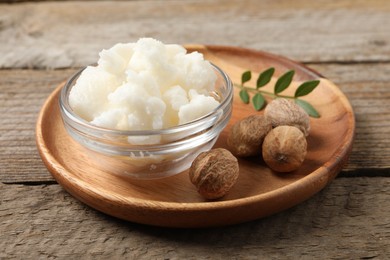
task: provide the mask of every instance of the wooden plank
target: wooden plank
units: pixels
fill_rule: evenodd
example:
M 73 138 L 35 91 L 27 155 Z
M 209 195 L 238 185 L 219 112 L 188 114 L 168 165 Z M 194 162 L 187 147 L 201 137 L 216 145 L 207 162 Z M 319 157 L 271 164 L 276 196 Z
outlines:
M 38 182 L 53 181 L 40 159 L 35 146 L 34 130 L 36 118 L 42 104 L 51 91 L 61 82 L 76 71 L 72 69 L 62 70 L 37 71 L 27 70 L 0 70 L 0 122 L 0 181 L 8 183 L 23 182 Z M 342 173 L 348 175 L 389 176 L 390 162 L 389 134 L 390 130 L 390 109 L 389 105 L 390 94 L 388 86 L 390 79 L 390 64 L 383 64 L 373 65 L 361 64 L 351 65 L 324 64 L 310 66 L 323 74 L 340 86 L 349 99 L 354 109 L 356 117 L 356 137 L 349 162 Z
M 0 180 L 6 182 L 30 181 L 34 182 L 39 181 L 52 181 L 53 179 L 46 169 L 41 160 L 37 151 L 35 143 L 35 125 L 38 113 L 43 103 L 51 91 L 61 82 L 71 75 L 75 70 L 40 71 L 20 70 L 0 70 L 0 111 L 1 115 L 0 122 Z
M 98 212 L 82 204 L 66 193 L 57 185 L 26 186 L 22 185 L 0 185 L 1 196 L 0 203 L 0 258 L 34 258 L 54 258 L 69 259 L 90 257 L 95 259 L 206 259 L 219 259 L 227 257 L 231 259 L 253 259 L 258 257 L 292 259 L 368 259 L 372 258 L 385 259 L 390 256 L 390 249 L 388 245 L 390 238 L 390 206 L 388 198 L 390 194 L 390 178 L 337 178 L 331 185 L 307 201 L 289 210 L 264 219 L 224 228 L 202 229 L 168 229 L 145 226 L 118 220 Z
M 345 62 L 390 61 L 390 40 L 389 36 L 390 20 L 390 2 L 386 0 L 366 1 L 312 1 L 308 0 L 292 1 L 258 1 L 254 0 L 236 1 L 222 1 L 193 0 L 189 1 L 121 1 L 114 2 L 88 1 L 25 3 L 9 5 L 2 4 L 0 8 L 0 68 L 61 68 L 86 65 L 95 61 L 99 50 L 109 47 L 118 42 L 136 41 L 140 37 L 154 37 L 165 42 L 214 44 L 243 46 L 273 52 L 306 62 L 325 62 L 334 61 Z

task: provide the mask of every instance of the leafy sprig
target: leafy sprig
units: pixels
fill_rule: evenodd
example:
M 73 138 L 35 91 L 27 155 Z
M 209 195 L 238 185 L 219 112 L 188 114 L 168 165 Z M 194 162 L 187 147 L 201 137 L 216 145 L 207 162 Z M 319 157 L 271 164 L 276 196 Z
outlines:
M 244 85 L 252 79 L 252 72 L 248 70 L 243 73 L 241 77 L 241 84 L 235 84 L 235 86 L 240 88 L 239 94 L 240 98 L 245 104 L 249 104 L 251 100 L 254 108 L 258 111 L 262 109 L 266 106 L 266 98 L 265 100 L 264 95 L 268 96 L 272 98 L 285 98 L 294 100 L 296 104 L 303 108 L 311 117 L 319 118 L 321 116 L 314 107 L 310 103 L 299 98 L 300 97 L 308 95 L 310 93 L 319 85 L 320 81 L 318 80 L 307 81 L 298 86 L 295 92 L 294 96 L 290 96 L 279 94 L 289 87 L 293 79 L 295 72 L 294 70 L 287 71 L 287 72 L 277 79 L 274 87 L 273 92 L 267 91 L 260 89 L 269 83 L 275 71 L 273 67 L 267 69 L 260 73 L 257 79 L 256 83 L 256 87 L 249 87 Z M 253 93 L 252 100 L 250 93 Z

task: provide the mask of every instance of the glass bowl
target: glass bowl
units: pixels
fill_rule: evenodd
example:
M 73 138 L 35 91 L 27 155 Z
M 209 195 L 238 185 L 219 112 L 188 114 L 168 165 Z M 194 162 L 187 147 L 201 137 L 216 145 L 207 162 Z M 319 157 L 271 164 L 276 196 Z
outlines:
M 233 85 L 227 74 L 213 64 L 211 64 L 217 76 L 215 91 L 211 95 L 220 101 L 220 105 L 208 114 L 191 122 L 174 127 L 158 130 L 125 131 L 99 127 L 92 124 L 75 114 L 69 104 L 69 93 L 83 70 L 79 71 L 69 79 L 61 91 L 59 100 L 62 120 L 69 135 L 80 144 L 85 147 L 86 160 L 96 161 L 96 165 L 111 173 L 129 176 L 138 179 L 151 179 L 167 177 L 187 170 L 198 154 L 211 149 L 221 132 L 227 124 L 231 116 L 233 95 Z M 130 140 L 139 140 L 144 138 L 151 140 L 159 140 L 159 143 L 145 144 L 132 144 Z

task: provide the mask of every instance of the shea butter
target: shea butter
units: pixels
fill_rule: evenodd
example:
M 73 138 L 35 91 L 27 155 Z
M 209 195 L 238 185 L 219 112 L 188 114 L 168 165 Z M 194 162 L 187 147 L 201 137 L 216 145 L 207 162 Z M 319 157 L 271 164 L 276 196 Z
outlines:
M 219 101 L 209 93 L 213 93 L 217 77 L 211 64 L 203 58 L 202 54 L 197 52 L 187 53 L 186 49 L 179 45 L 171 44 L 165 44 L 152 38 L 142 38 L 135 43 L 117 44 L 111 48 L 100 52 L 98 61 L 96 66 L 88 66 L 78 78 L 69 95 L 69 104 L 76 114 L 94 125 L 106 128 L 121 130 L 150 130 L 163 129 L 187 123 L 203 116 L 211 112 L 219 105 Z M 158 141 L 156 140 L 145 140 L 138 136 L 138 142 Z
M 83 159 L 88 160 L 99 171 L 133 178 L 148 179 L 167 177 L 187 170 L 199 153 L 210 150 L 214 145 L 231 118 L 233 97 L 233 85 L 227 74 L 219 67 L 206 61 L 201 53 L 187 51 L 182 46 L 162 43 L 153 39 L 145 38 L 133 43 L 121 43 L 100 52 L 100 57 L 95 65 L 87 67 L 77 72 L 68 79 L 59 96 L 59 107 L 64 127 L 71 138 L 80 145 L 74 147 L 83 153 Z M 207 49 L 194 47 L 193 49 L 207 53 Z M 76 143 L 70 142 L 70 147 Z

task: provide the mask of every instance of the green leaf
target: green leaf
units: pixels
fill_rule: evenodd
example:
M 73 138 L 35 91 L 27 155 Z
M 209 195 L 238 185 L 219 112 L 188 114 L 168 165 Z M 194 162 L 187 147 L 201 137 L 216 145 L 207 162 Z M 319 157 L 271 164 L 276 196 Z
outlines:
M 251 77 L 251 71 L 247 71 L 243 73 L 241 79 L 241 83 L 242 85 L 247 82 L 250 81 Z
M 257 80 L 256 88 L 259 89 L 259 88 L 264 86 L 268 83 L 269 83 L 274 73 L 275 69 L 272 67 L 262 72 L 259 76 Z
M 312 81 L 308 81 L 301 84 L 297 89 L 294 96 L 295 97 L 305 96 L 306 95 L 313 91 L 319 84 L 321 82 L 318 80 L 314 80 Z
M 310 116 L 315 118 L 319 118 L 320 116 L 320 115 L 314 108 L 311 104 L 303 100 L 299 99 L 295 99 L 295 103 L 304 109 L 308 114 Z
M 253 96 L 252 101 L 252 103 L 255 109 L 255 110 L 259 111 L 260 110 L 264 107 L 265 103 L 266 103 L 264 98 L 262 94 L 258 93 L 257 93 Z
M 281 92 L 287 88 L 290 84 L 291 83 L 295 72 L 294 70 L 290 70 L 281 76 L 277 81 L 275 85 L 274 93 L 277 94 Z
M 239 95 L 242 101 L 246 104 L 250 103 L 249 102 L 250 97 L 249 96 L 248 91 L 244 89 L 242 89 L 239 93 Z

